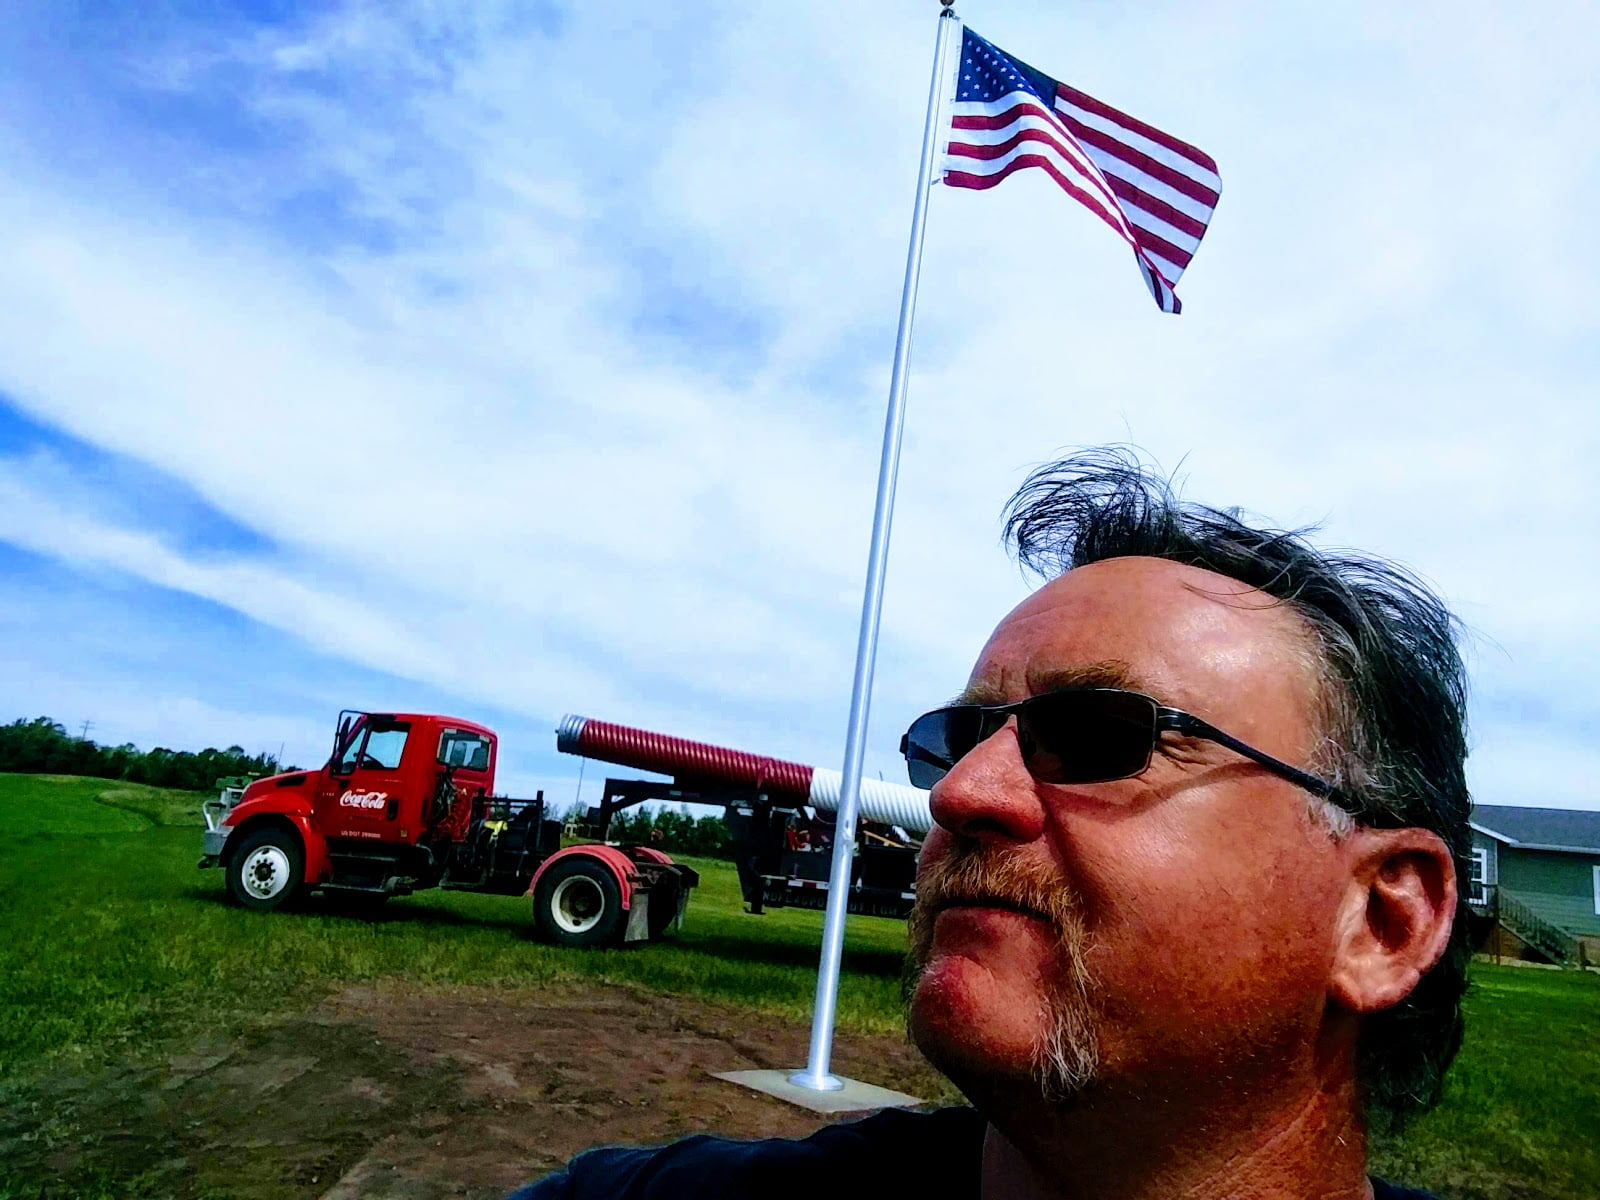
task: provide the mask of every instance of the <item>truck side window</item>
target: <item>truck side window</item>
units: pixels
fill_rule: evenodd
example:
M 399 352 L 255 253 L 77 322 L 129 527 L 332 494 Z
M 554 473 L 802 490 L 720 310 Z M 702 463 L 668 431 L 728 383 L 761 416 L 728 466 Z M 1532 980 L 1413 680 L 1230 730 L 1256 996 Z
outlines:
M 459 730 L 446 730 L 442 736 L 439 753 L 439 763 L 475 771 L 487 771 L 489 754 L 489 739 L 480 735 Z
M 373 729 L 368 735 L 365 747 L 358 765 L 371 768 L 398 769 L 408 735 L 408 730 L 401 728 Z

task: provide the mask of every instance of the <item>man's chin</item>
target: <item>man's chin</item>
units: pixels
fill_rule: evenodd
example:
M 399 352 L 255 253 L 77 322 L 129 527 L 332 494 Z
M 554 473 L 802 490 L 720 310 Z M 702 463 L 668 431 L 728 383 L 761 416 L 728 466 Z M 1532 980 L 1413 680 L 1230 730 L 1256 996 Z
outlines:
M 978 964 L 956 955 L 936 956 L 920 971 L 908 1003 L 908 1027 L 912 1040 L 933 1065 L 957 1081 L 975 1072 L 987 1076 L 1028 1078 L 1037 1052 L 1040 1025 L 1022 1020 L 1030 1005 L 1025 1001 L 1019 1004 L 1014 994 L 1001 996 L 997 980 Z
M 926 1059 L 978 1105 L 999 1101 L 1030 1104 L 1042 1099 L 1057 1106 L 1078 1096 L 1098 1071 L 1097 1034 L 1082 1008 L 1017 988 L 1016 983 L 963 953 L 934 952 L 917 973 L 908 994 L 907 1017 L 910 1037 Z

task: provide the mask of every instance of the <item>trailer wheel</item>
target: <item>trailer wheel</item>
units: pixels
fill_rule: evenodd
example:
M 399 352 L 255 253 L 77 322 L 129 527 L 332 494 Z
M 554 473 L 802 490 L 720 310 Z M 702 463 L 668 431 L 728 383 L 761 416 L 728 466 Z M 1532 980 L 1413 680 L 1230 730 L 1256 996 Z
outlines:
M 620 889 L 610 870 L 600 863 L 584 857 L 573 857 L 552 864 L 541 879 L 534 898 L 535 918 L 540 933 L 547 939 L 566 946 L 601 946 L 619 941 L 625 922 Z
M 264 911 L 278 909 L 293 899 L 303 884 L 304 858 L 298 839 L 286 831 L 275 828 L 266 828 L 248 835 L 229 859 L 227 877 L 229 890 L 235 900 L 244 907 Z

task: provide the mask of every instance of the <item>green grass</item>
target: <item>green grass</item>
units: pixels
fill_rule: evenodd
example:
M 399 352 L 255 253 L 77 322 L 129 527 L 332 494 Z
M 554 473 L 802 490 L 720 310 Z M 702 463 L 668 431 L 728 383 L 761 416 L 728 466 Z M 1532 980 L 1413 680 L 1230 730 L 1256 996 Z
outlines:
M 432 891 L 391 902 L 376 919 L 347 918 L 313 903 L 305 912 L 256 914 L 226 904 L 222 872 L 197 870 L 200 797 L 105 781 L 0 775 L 0 1064 L 27 1062 L 58 1054 L 84 1054 L 140 1039 L 199 1012 L 243 1015 L 301 1002 L 341 983 L 399 977 L 423 983 L 533 984 L 585 980 L 618 982 L 727 1001 L 801 1019 L 811 1011 L 821 914 L 781 909 L 759 918 L 744 915 L 733 868 L 725 862 L 693 861 L 703 874 L 683 933 L 669 942 L 642 947 L 576 953 L 532 941 L 530 906 L 519 898 Z M 840 1024 L 865 1031 L 893 1031 L 899 1025 L 898 978 L 905 931 L 899 922 L 858 918 L 852 924 L 840 1002 Z
M 398 978 L 419 982 L 529 986 L 564 981 L 618 982 L 723 1001 L 804 1020 L 811 1011 L 821 914 L 781 909 L 759 918 L 744 915 L 733 869 L 725 862 L 695 861 L 703 876 L 683 932 L 669 943 L 580 953 L 532 942 L 528 905 L 516 898 L 430 892 L 392 902 L 375 921 L 341 916 L 314 905 L 302 912 L 257 914 L 226 904 L 221 872 L 197 870 L 200 796 L 96 780 L 0 774 L 0 1084 L 70 1057 L 109 1058 L 137 1050 L 156 1036 L 227 1029 L 262 1014 L 304 1004 L 342 983 Z M 1593 1196 L 1600 1187 L 1600 1052 L 1600 976 L 1477 965 L 1468 1005 L 1468 1036 L 1440 1109 L 1374 1150 L 1375 1171 L 1464 1200 Z M 840 1025 L 870 1033 L 900 1028 L 898 982 L 905 928 L 892 920 L 852 919 L 840 993 Z
M 1600 978 L 1593 974 L 1498 966 L 1475 963 L 1467 1006 L 1468 1030 L 1463 1050 L 1447 1077 L 1443 1104 L 1408 1130 L 1403 1138 L 1376 1146 L 1375 1169 L 1386 1177 L 1423 1183 L 1459 1200 L 1498 1200 L 1513 1197 L 1592 1197 L 1600 1193 L 1600 989 Z
M 151 828 L 156 822 L 145 814 L 98 803 L 97 798 L 102 791 L 115 787 L 128 791 L 127 785 L 69 776 L 0 774 L 0 836 L 5 836 L 8 842 L 16 838 L 48 835 L 52 837 L 137 831 Z

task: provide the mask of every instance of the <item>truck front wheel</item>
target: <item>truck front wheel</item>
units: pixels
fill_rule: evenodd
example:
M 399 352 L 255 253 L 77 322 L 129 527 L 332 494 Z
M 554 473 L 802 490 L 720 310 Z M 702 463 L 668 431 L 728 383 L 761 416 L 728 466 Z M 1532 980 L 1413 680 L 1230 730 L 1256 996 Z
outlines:
M 227 872 L 229 891 L 237 902 L 247 908 L 268 911 L 280 908 L 296 895 L 303 883 L 304 855 L 297 838 L 282 829 L 268 828 L 249 834 L 229 860 Z
M 606 945 L 619 941 L 625 924 L 620 888 L 614 876 L 606 866 L 590 858 L 573 857 L 552 864 L 540 880 L 534 896 L 535 919 L 541 936 L 560 945 L 584 947 Z

